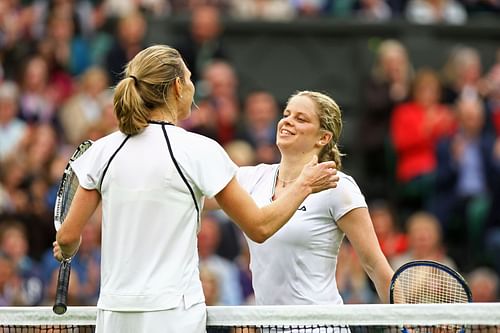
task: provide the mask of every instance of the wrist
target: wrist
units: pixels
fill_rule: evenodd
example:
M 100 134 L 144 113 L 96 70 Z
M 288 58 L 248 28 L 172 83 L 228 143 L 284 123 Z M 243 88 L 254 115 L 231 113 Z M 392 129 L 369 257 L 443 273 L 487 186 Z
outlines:
M 61 251 L 61 254 L 60 252 L 63 261 L 70 261 L 72 258 L 74 254 L 73 255 L 69 255 Z
M 306 196 L 314 192 L 311 184 L 305 179 L 299 179 L 299 181 L 294 183 L 298 187 L 294 189 L 293 188 L 294 193 L 302 193 L 306 195 Z

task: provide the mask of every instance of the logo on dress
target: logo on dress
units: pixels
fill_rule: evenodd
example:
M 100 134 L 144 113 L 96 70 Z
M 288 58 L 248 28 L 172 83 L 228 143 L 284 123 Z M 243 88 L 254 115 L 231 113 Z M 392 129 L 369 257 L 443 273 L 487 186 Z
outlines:
M 304 206 L 302 206 L 299 208 L 297 209 L 301 211 L 306 211 L 306 209 L 305 204 Z

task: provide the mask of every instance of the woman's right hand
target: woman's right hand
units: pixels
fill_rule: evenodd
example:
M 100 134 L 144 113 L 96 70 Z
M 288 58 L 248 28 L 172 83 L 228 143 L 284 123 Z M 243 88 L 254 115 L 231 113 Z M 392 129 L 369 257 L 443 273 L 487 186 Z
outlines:
M 339 180 L 337 173 L 336 165 L 334 161 L 330 161 L 318 163 L 318 158 L 315 154 L 310 162 L 305 165 L 300 175 L 298 180 L 300 183 L 302 185 L 310 188 L 312 193 L 319 192 L 328 189 L 336 187 Z

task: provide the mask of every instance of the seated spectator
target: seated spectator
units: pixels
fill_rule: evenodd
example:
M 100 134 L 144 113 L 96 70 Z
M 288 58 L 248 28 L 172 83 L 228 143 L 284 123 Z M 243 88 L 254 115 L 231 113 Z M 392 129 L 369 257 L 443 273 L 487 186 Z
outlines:
M 17 294 L 17 301 L 24 305 L 38 305 L 42 302 L 44 294 L 43 284 L 39 268 L 37 262 L 29 256 L 29 242 L 27 232 L 24 226 L 20 221 L 12 220 L 7 220 L 0 223 L 0 252 L 9 257 L 12 263 L 17 276 L 18 289 Z
M 91 59 L 89 46 L 84 38 L 80 35 L 74 18 L 74 14 L 71 10 L 67 10 L 65 6 L 59 6 L 57 5 L 50 9 L 47 19 L 46 32 L 39 44 L 39 51 L 45 58 L 53 63 L 52 69 L 58 69 L 63 71 L 72 76 L 77 76 L 84 72 L 90 64 Z
M 359 8 L 356 9 L 355 12 L 356 17 L 362 21 L 369 22 L 382 22 L 391 19 L 392 15 L 391 7 L 389 5 L 385 0 L 359 0 Z
M 238 93 L 238 78 L 233 66 L 225 61 L 219 60 L 211 63 L 204 68 L 203 74 L 203 80 L 200 87 L 197 91 L 200 95 L 199 112 L 194 112 L 191 118 L 183 122 L 183 126 L 191 131 L 209 136 L 223 145 L 235 139 L 236 137 L 237 126 L 240 115 L 240 103 Z
M 389 261 L 396 256 L 404 253 L 408 247 L 408 239 L 406 234 L 400 230 L 396 216 L 392 208 L 388 202 L 381 200 L 374 200 L 369 205 L 369 213 L 382 251 Z
M 429 197 L 433 190 L 437 161 L 435 153 L 437 142 L 442 138 L 451 134 L 455 127 L 454 113 L 445 105 L 440 103 L 441 85 L 436 72 L 430 69 L 420 69 L 416 75 L 411 92 L 411 97 L 408 102 L 397 105 L 391 117 L 391 142 L 394 148 L 396 160 L 397 206 L 403 219 L 416 210 L 427 209 Z
M 295 10 L 297 16 L 302 17 L 320 17 L 325 15 L 329 13 L 330 9 L 330 5 L 331 5 L 329 0 L 290 0 L 291 4 Z
M 448 256 L 447 251 L 443 242 L 441 225 L 435 216 L 425 211 L 418 211 L 411 215 L 407 220 L 406 227 L 408 238 L 408 248 L 406 252 L 393 258 L 390 263 L 394 270 L 406 263 L 415 260 L 432 260 L 443 264 L 454 269 L 458 269 L 454 260 Z
M 500 136 L 500 48 L 497 52 L 496 61 L 485 76 L 485 84 L 486 88 L 485 99 L 486 108 L 488 113 L 488 118 L 490 121 L 494 131 L 499 138 Z
M 236 165 L 241 166 L 250 166 L 256 164 L 256 153 L 254 149 L 247 141 L 241 140 L 234 140 L 224 145 L 224 148 L 230 157 Z
M 485 112 L 482 101 L 472 98 L 462 98 L 457 102 L 456 109 L 458 124 L 456 132 L 449 137 L 444 138 L 437 144 L 437 154 L 438 162 L 437 167 L 435 189 L 430 208 L 442 223 L 450 251 L 458 251 L 457 255 L 461 257 L 464 262 L 471 265 L 484 257 L 483 241 L 488 221 L 491 202 L 495 193 L 495 184 L 500 177 L 500 156 L 496 158 L 494 152 L 495 138 L 493 134 L 485 130 Z
M 219 9 L 215 6 L 205 5 L 201 5 L 193 8 L 189 25 L 189 33 L 180 41 L 176 47 L 182 56 L 187 66 L 191 71 L 191 78 L 197 87 L 201 78 L 202 74 L 206 67 L 212 62 L 216 60 L 223 60 L 227 59 L 226 51 L 222 43 L 222 24 Z
M 276 135 L 276 128 L 280 111 L 276 100 L 269 92 L 263 91 L 256 91 L 247 95 L 244 102 L 243 113 L 243 121 L 239 125 L 237 137 L 250 143 L 255 150 L 256 156 L 256 163 L 274 163 L 279 161 L 279 152 L 275 145 Z M 269 146 L 274 147 L 274 150 L 269 151 Z
M 66 141 L 75 146 L 82 142 L 87 136 L 89 127 L 100 121 L 103 111 L 100 99 L 101 95 L 106 93 L 109 86 L 109 80 L 107 72 L 102 69 L 97 67 L 93 67 L 84 72 L 79 81 L 79 86 L 77 90 L 72 96 L 62 107 L 58 114 L 58 118 L 61 124 Z
M 345 238 L 341 245 L 337 260 L 336 280 L 339 291 L 345 304 L 363 304 L 378 303 L 380 302 L 373 288 L 372 288 L 370 280 L 364 270 L 359 258 L 349 242 Z
M 17 85 L 12 82 L 6 81 L 0 84 L 0 161 L 1 161 L 11 154 L 15 152 L 24 136 L 26 135 L 27 127 L 26 123 L 17 117 L 19 109 L 19 93 Z
M 482 76 L 482 61 L 478 50 L 474 48 L 460 45 L 452 48 L 442 69 L 443 85 L 443 89 L 442 100 L 444 104 L 453 105 L 460 99 L 469 98 L 483 98 L 487 91 L 486 83 Z
M 237 19 L 244 20 L 257 20 L 280 21 L 291 20 L 296 16 L 292 6 L 288 0 L 261 0 L 257 1 L 253 0 L 232 0 L 230 4 L 231 5 L 230 12 L 231 16 Z
M 455 0 L 409 0 L 405 12 L 406 17 L 409 22 L 421 24 L 434 24 L 438 23 L 457 24 L 464 24 L 467 19 L 467 12 L 461 3 Z
M 55 123 L 58 104 L 62 97 L 59 97 L 58 83 L 50 75 L 50 70 L 48 61 L 41 56 L 35 55 L 27 60 L 26 64 L 23 68 L 20 87 L 20 118 L 24 120 L 30 124 L 35 123 Z
M 198 249 L 200 266 L 204 266 L 211 270 L 216 276 L 219 282 L 220 300 L 221 305 L 241 305 L 243 300 L 239 277 L 238 268 L 235 263 L 218 255 L 216 252 L 221 236 L 218 221 L 209 215 L 206 214 L 202 216 L 200 229 L 198 235 Z
M 364 134 L 360 137 L 361 143 L 361 151 L 363 162 L 363 172 L 367 180 L 363 183 L 368 200 L 374 198 L 387 197 L 391 195 L 390 190 L 393 186 L 393 175 L 391 170 L 393 162 L 393 156 L 388 148 L 390 120 L 394 107 L 398 104 L 405 102 L 409 98 L 411 83 L 414 75 L 413 70 L 406 47 L 397 40 L 388 39 L 381 42 L 377 49 L 373 66 L 363 80 L 362 91 L 363 100 L 360 117 L 360 131 Z
M 10 157 L 2 162 L 0 170 L 0 183 L 2 184 L 3 200 L 2 206 L 5 213 L 14 214 L 23 212 L 29 210 L 29 200 L 27 191 L 23 187 L 25 183 L 27 175 L 27 167 L 20 158 Z
M 107 70 L 110 78 L 111 85 L 115 86 L 122 77 L 122 73 L 125 66 L 136 54 L 144 48 L 146 43 L 145 41 L 147 29 L 147 22 L 145 17 L 140 11 L 134 11 L 122 16 L 120 16 L 116 25 L 116 38 L 108 49 L 104 57 L 104 66 Z
M 15 263 L 14 263 L 12 258 L 4 253 L 0 252 L 0 306 L 27 306 L 28 304 L 24 301 L 23 292 L 20 286 L 19 280 L 20 278 L 15 267 Z
M 491 269 L 487 267 L 478 267 L 468 274 L 467 275 L 466 279 L 470 287 L 473 299 L 473 302 L 478 302 L 482 303 L 487 302 L 496 302 L 500 301 L 500 297 L 499 293 L 500 289 L 500 282 L 499 277 L 497 273 Z

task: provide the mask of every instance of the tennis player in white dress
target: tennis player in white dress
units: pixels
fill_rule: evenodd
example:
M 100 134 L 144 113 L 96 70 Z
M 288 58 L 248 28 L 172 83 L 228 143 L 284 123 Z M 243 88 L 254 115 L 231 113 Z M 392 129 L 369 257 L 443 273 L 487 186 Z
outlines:
M 125 77 L 115 89 L 114 104 L 120 130 L 96 141 L 83 155 L 72 164 L 80 183 L 66 220 L 58 232 L 54 246 L 54 256 L 58 259 L 74 255 L 78 248 L 83 227 L 102 200 L 102 243 L 101 284 L 96 327 L 97 332 L 141 333 L 170 332 L 205 332 L 206 310 L 199 276 L 196 237 L 204 197 L 215 197 L 218 203 L 228 214 L 254 241 L 262 242 L 287 222 L 302 201 L 311 193 L 334 187 L 338 179 L 334 163 L 317 163 L 317 158 L 312 158 L 303 171 L 297 184 L 281 199 L 260 209 L 235 179 L 237 168 L 224 151 L 215 141 L 179 128 L 174 124 L 189 116 L 194 93 L 189 71 L 176 50 L 166 46 L 156 45 L 143 50 L 130 61 L 125 71 Z
M 248 238 L 250 253 L 250 264 L 256 301 L 258 305 L 342 304 L 343 302 L 338 290 L 335 277 L 339 248 L 345 234 L 354 247 L 366 272 L 373 282 L 382 302 L 388 302 L 390 280 L 393 272 L 379 246 L 372 224 L 364 197 L 354 179 L 345 173 L 338 171 L 340 179 L 337 187 L 307 197 L 287 224 L 261 245 Z M 342 127 L 341 112 L 334 100 L 322 93 L 307 91 L 303 91 L 291 96 L 277 127 L 277 145 L 281 153 L 280 164 L 270 165 L 261 164 L 257 166 L 240 168 L 237 175 L 238 180 L 260 207 L 280 198 L 286 189 L 296 181 L 302 167 L 312 155 L 318 155 L 320 160 L 334 160 L 340 169 L 341 163 L 341 154 L 337 146 Z

